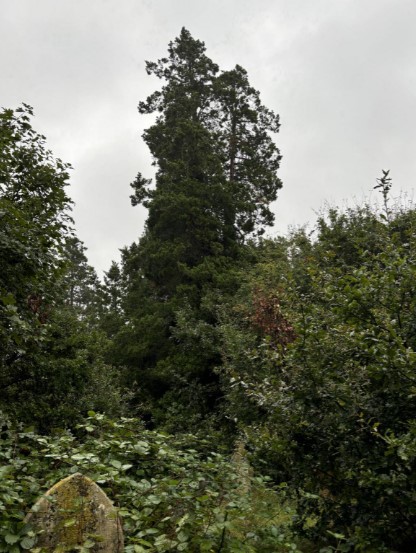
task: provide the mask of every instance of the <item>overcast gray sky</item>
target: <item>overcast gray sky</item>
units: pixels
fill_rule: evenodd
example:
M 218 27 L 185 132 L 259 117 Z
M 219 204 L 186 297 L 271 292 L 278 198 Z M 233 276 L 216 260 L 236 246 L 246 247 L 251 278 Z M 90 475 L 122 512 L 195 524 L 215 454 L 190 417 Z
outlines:
M 118 250 L 141 236 L 146 210 L 129 206 L 130 184 L 138 171 L 152 177 L 149 153 L 140 136 L 152 119 L 137 113 L 137 104 L 161 84 L 145 74 L 144 61 L 164 57 L 169 41 L 177 37 L 183 25 L 207 46 L 207 54 L 224 70 L 239 64 L 246 68 L 252 85 L 260 91 L 264 104 L 281 115 L 282 128 L 276 140 L 284 157 L 280 173 L 284 185 L 276 205 L 276 226 L 274 232 L 285 233 L 288 226 L 313 221 L 324 203 L 343 205 L 344 200 L 360 202 L 368 197 L 382 169 L 390 169 L 396 196 L 402 190 L 412 197 L 416 170 L 416 0 L 149 0 L 0 0 L 0 106 L 15 108 L 23 101 L 35 107 L 34 128 L 45 135 L 54 155 L 74 165 L 70 195 L 76 203 L 74 214 L 78 234 L 88 248 L 89 261 L 99 272 L 109 268 L 111 260 L 119 258 Z

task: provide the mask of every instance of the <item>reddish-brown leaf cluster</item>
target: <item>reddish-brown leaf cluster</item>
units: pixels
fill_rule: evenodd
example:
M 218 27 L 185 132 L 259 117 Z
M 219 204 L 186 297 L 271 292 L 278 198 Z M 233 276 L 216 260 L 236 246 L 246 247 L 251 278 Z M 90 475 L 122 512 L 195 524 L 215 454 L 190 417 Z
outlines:
M 275 293 L 268 293 L 260 289 L 256 289 L 253 294 L 253 311 L 250 318 L 253 326 L 264 336 L 268 336 L 271 341 L 271 345 L 275 347 L 280 346 L 284 347 L 295 340 L 296 336 L 293 327 L 288 320 L 282 313 L 279 299 Z
M 49 310 L 43 306 L 43 298 L 35 294 L 33 294 L 28 297 L 27 302 L 28 307 L 33 314 L 37 316 L 38 319 L 41 324 L 46 324 L 49 314 Z

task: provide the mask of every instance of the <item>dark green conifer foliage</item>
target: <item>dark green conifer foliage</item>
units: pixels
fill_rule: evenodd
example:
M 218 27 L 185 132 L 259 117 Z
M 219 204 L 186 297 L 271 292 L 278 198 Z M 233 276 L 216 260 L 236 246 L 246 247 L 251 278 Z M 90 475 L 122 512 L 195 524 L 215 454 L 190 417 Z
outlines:
M 139 173 L 133 184 L 132 205 L 143 203 L 149 210 L 144 234 L 139 242 L 123 251 L 123 275 L 127 288 L 124 309 L 126 320 L 115 341 L 112 361 L 127 367 L 129 378 L 142 390 L 141 401 L 150 397 L 193 411 L 189 404 L 194 400 L 197 418 L 210 415 L 221 396 L 215 368 L 221 361 L 215 330 L 218 306 L 237 286 L 234 268 L 244 262 L 249 250 L 244 244 L 248 236 L 262 232 L 262 225 L 272 224 L 273 217 L 268 207 L 282 185 L 276 175 L 281 155 L 268 134 L 278 131 L 278 117 L 261 104 L 258 93 L 249 84 L 246 72 L 238 65 L 234 70 L 220 73 L 217 65 L 206 56 L 204 43 L 195 39 L 183 28 L 179 37 L 169 44 L 168 57 L 146 64 L 147 72 L 163 80 L 163 86 L 138 105 L 140 114 L 157 114 L 156 121 L 143 135 L 152 155 L 156 169 L 156 187 Z M 154 402 L 151 409 L 155 413 Z
M 169 56 L 155 63 L 147 61 L 147 72 L 167 81 L 164 87 L 139 104 L 140 114 L 160 112 L 155 124 L 144 133 L 144 139 L 150 150 L 157 168 L 156 189 L 150 192 L 144 189 L 150 183 L 139 175 L 133 185 L 135 193 L 132 199 L 134 204 L 144 199 L 149 210 L 145 236 L 140 242 L 143 273 L 158 286 L 162 294 L 174 295 L 178 285 L 183 283 L 186 268 L 198 266 L 207 256 L 230 255 L 235 243 L 233 221 L 229 215 L 232 200 L 224 184 L 224 171 L 220 160 L 215 151 L 214 139 L 206 122 L 211 110 L 213 81 L 219 68 L 205 55 L 203 43 L 192 38 L 188 31 L 183 29 L 179 38 L 169 45 Z
M 76 312 L 80 318 L 88 318 L 91 324 L 98 319 L 100 308 L 100 282 L 94 269 L 88 264 L 88 260 L 85 253 L 87 249 L 79 239 L 75 236 L 71 236 L 66 239 L 65 248 L 66 270 L 61 282 L 64 303 Z
M 277 174 L 281 159 L 280 153 L 269 133 L 277 133 L 279 129 L 279 117 L 261 103 L 258 91 L 250 86 L 246 71 L 238 65 L 232 70 L 223 72 L 216 80 L 214 85 L 215 101 L 214 117 L 212 123 L 216 139 L 216 147 L 222 161 L 233 203 L 234 224 L 238 230 L 240 239 L 244 239 L 247 234 L 255 232 L 262 235 L 264 231 L 262 225 L 272 225 L 274 216 L 269 207 L 270 203 L 276 199 L 278 189 L 282 186 Z

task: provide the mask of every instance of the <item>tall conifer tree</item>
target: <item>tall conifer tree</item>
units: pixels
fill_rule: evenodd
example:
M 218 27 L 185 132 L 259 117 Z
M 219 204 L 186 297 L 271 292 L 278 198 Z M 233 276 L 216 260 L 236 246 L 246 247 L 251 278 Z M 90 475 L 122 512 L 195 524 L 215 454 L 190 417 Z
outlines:
M 163 86 L 138 105 L 141 114 L 157 113 L 156 122 L 142 135 L 152 154 L 156 170 L 156 187 L 139 173 L 133 184 L 132 205 L 143 203 L 149 211 L 144 234 L 139 242 L 123 252 L 123 270 L 128 292 L 124 304 L 126 320 L 117 338 L 113 361 L 126 366 L 129 380 L 137 383 L 141 399 L 151 397 L 163 405 L 188 404 L 190 392 L 197 403 L 196 411 L 203 417 L 211 411 L 221 395 L 214 368 L 220 364 L 221 358 L 215 336 L 216 304 L 220 295 L 233 292 L 236 285 L 232 270 L 246 255 L 245 241 L 248 236 L 262 232 L 262 225 L 272 224 L 273 218 L 268 206 L 275 198 L 281 183 L 276 174 L 281 156 L 269 133 L 278 131 L 278 117 L 261 104 L 258 92 L 250 86 L 245 70 L 238 66 L 234 70 L 220 73 L 217 65 L 206 56 L 204 43 L 195 39 L 183 28 L 179 37 L 169 44 L 168 57 L 146 64 L 147 72 L 163 80 Z M 186 329 L 186 321 L 192 321 L 193 329 Z

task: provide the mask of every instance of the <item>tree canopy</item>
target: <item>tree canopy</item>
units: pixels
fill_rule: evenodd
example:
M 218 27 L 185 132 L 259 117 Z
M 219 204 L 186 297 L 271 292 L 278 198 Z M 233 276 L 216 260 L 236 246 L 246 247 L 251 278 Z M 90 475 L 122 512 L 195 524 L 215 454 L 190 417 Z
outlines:
M 25 104 L 16 110 L 5 109 L 0 112 L 0 382 L 1 386 L 0 409 L 4 409 L 20 420 L 33 423 L 44 431 L 54 427 L 71 425 L 82 416 L 82 412 L 99 404 L 109 406 L 107 400 L 113 393 L 106 387 L 111 379 L 102 358 L 105 339 L 92 322 L 97 313 L 97 299 L 98 283 L 94 270 L 87 264 L 82 245 L 73 233 L 70 212 L 72 203 L 67 194 L 70 165 L 57 158 L 47 149 L 45 137 L 34 130 L 31 124 L 32 108 Z M 102 398 L 93 398 L 92 385 L 97 389 L 102 388 Z
M 132 205 L 143 203 L 148 209 L 145 231 L 139 242 L 123 252 L 123 270 L 127 284 L 125 300 L 126 324 L 120 330 L 120 347 L 116 347 L 115 355 L 127 369 L 128 378 L 133 378 L 151 396 L 162 397 L 176 388 L 176 400 L 168 394 L 170 404 L 189 405 L 189 397 L 182 397 L 191 382 L 203 393 L 194 393 L 201 412 L 206 401 L 211 406 L 221 398 L 215 368 L 221 359 L 215 335 L 217 317 L 216 302 L 220 296 L 226 296 L 237 285 L 233 271 L 251 255 L 246 243 L 249 238 L 264 233 L 264 225 L 272 224 L 271 202 L 275 200 L 281 184 L 277 174 L 281 157 L 271 135 L 279 129 L 279 117 L 262 105 L 259 94 L 249 83 L 246 71 L 238 65 L 233 71 L 223 71 L 206 55 L 204 43 L 193 38 L 187 29 L 182 29 L 179 37 L 169 44 L 168 57 L 146 64 L 147 72 L 163 80 L 163 86 L 138 105 L 140 114 L 157 114 L 155 123 L 145 131 L 143 137 L 151 152 L 156 170 L 155 186 L 139 173 L 133 184 Z M 178 323 L 191 319 L 196 327 L 210 328 L 211 342 L 206 343 L 206 331 L 199 339 Z

